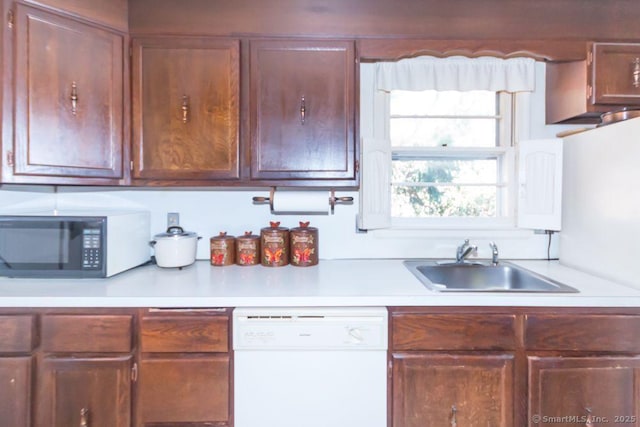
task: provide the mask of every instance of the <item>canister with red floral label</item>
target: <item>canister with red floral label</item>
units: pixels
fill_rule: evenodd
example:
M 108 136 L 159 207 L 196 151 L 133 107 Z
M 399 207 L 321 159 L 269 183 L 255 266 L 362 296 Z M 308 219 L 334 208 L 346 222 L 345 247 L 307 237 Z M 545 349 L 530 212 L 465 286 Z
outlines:
M 261 248 L 261 265 L 269 267 L 275 267 L 287 265 L 289 262 L 289 229 L 285 227 L 280 227 L 280 222 L 270 222 L 270 227 L 261 228 L 260 240 Z
M 260 237 L 256 235 L 253 235 L 251 231 L 245 231 L 244 235 L 236 237 L 236 264 L 242 266 L 256 265 L 260 263 Z
M 298 227 L 291 229 L 290 234 L 290 240 L 291 252 L 290 256 L 292 266 L 312 266 L 318 264 L 318 229 L 314 227 L 309 227 L 309 222 L 300 222 Z
M 235 240 L 234 236 L 227 235 L 227 232 L 220 232 L 219 235 L 211 238 L 210 243 L 211 265 L 216 266 L 226 266 L 234 264 L 235 260 Z

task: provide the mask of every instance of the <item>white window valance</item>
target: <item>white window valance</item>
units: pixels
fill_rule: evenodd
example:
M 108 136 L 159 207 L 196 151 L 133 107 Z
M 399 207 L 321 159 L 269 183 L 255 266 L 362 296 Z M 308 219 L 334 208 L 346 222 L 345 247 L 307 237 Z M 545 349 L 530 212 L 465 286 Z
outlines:
M 413 91 L 436 90 L 442 91 L 449 90 L 464 91 L 479 90 L 517 92 L 529 92 L 535 89 L 535 61 L 530 58 L 515 58 L 505 59 L 490 57 L 469 58 L 460 56 L 442 58 L 425 56 L 415 58 L 405 59 L 394 62 L 380 62 L 376 64 L 376 89 L 388 92 L 394 90 L 406 90 Z

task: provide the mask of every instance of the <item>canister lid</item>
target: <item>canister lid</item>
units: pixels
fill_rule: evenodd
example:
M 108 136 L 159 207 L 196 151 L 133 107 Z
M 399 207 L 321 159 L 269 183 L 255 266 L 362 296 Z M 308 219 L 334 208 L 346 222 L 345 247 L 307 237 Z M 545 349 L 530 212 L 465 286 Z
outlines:
M 246 231 L 245 230 L 244 235 L 236 237 L 236 240 L 245 241 L 255 240 L 259 239 L 259 236 L 255 235 L 252 234 L 252 231 Z
M 293 232 L 299 232 L 303 233 L 307 232 L 309 233 L 316 232 L 318 229 L 314 227 L 309 227 L 310 222 L 306 221 L 308 222 L 299 222 L 299 227 L 296 227 L 290 230 Z
M 272 231 L 288 231 L 289 229 L 285 227 L 280 227 L 280 222 L 271 221 L 270 223 L 270 227 L 266 227 L 261 229 L 261 231 L 267 232 Z
M 223 232 L 219 232 L 219 235 L 210 238 L 211 241 L 224 240 L 231 240 L 235 239 L 235 237 L 231 235 L 227 235 L 227 232 L 225 231 Z

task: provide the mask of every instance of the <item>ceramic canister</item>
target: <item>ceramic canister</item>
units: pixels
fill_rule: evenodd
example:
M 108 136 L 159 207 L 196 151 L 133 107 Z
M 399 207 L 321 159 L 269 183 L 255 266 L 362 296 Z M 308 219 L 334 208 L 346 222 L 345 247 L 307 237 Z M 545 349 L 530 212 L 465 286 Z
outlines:
M 236 239 L 236 252 L 235 261 L 237 265 L 244 266 L 256 265 L 260 263 L 260 237 L 256 235 L 253 235 L 251 231 L 246 231 L 243 236 L 238 236 Z
M 219 235 L 211 238 L 210 243 L 211 265 L 216 266 L 225 266 L 234 264 L 235 260 L 235 240 L 234 236 L 228 236 L 226 232 L 220 232 Z
M 287 265 L 289 262 L 289 229 L 284 227 L 279 227 L 280 222 L 270 222 L 270 227 L 261 228 L 260 240 L 261 248 L 261 265 L 269 267 L 275 267 Z
M 312 266 L 318 264 L 318 229 L 313 227 L 309 227 L 309 222 L 300 222 L 298 227 L 291 229 L 290 234 L 290 242 L 291 250 L 290 255 L 292 266 Z

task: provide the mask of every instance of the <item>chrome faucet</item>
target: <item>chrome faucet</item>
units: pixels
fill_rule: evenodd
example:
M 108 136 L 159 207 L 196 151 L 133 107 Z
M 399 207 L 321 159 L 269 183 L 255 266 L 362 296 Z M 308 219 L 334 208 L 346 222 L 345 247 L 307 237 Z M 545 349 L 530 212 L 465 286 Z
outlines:
M 469 239 L 465 239 L 464 243 L 457 248 L 456 255 L 456 262 L 459 263 L 463 263 L 466 257 L 472 252 L 477 251 L 477 246 L 473 246 L 469 244 Z
M 498 266 L 498 254 L 499 256 L 498 248 L 495 242 L 491 241 L 489 244 L 490 247 L 492 252 L 492 265 L 496 266 L 497 264 Z

